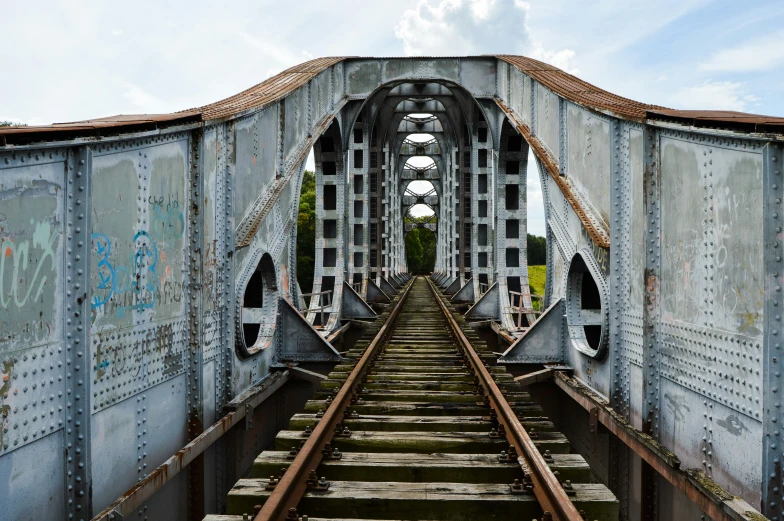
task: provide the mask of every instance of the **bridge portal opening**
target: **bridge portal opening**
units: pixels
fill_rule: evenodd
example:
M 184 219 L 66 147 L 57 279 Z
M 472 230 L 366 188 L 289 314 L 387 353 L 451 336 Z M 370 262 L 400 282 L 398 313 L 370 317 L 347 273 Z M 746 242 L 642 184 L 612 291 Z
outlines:
M 278 299 L 278 291 L 274 264 L 272 258 L 268 253 L 263 253 L 244 290 L 241 314 L 244 351 L 243 356 L 250 356 L 259 352 L 270 345 L 274 334 L 277 313 Z
M 410 195 L 416 197 L 418 203 L 424 203 L 424 198 L 438 195 L 435 187 L 432 182 L 424 180 L 414 180 L 409 183 L 406 188 L 406 195 Z

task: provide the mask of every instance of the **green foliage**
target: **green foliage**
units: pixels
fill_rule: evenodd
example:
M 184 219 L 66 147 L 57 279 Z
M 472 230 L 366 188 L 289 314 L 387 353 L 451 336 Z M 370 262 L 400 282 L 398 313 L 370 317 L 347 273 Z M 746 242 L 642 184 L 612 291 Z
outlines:
M 437 220 L 434 215 L 430 215 L 414 216 L 408 214 L 404 216 L 404 223 L 421 223 L 436 222 Z
M 531 293 L 544 297 L 546 280 L 546 265 L 529 265 L 528 269 L 529 279 L 529 288 Z M 533 303 L 534 309 L 541 310 L 540 307 L 542 300 L 538 299 L 533 299 Z
M 406 254 L 409 271 L 414 274 L 424 274 L 432 272 L 435 264 L 436 248 L 436 239 L 434 233 L 428 229 L 424 228 L 415 228 L 408 233 L 405 240 L 406 248 Z
M 529 281 L 529 285 L 531 293 L 544 296 L 546 277 L 546 265 L 534 265 L 528 267 Z
M 527 236 L 527 262 L 529 266 L 545 265 L 547 260 L 546 245 L 546 238 L 529 234 Z
M 297 265 L 296 270 L 298 282 L 303 293 L 309 293 L 312 289 L 315 261 L 316 197 L 315 174 L 305 170 L 303 179 L 299 204 L 299 210 L 297 226 Z
M 10 121 L 0 121 L 0 127 L 13 126 L 27 126 L 27 124 L 25 123 L 18 123 Z

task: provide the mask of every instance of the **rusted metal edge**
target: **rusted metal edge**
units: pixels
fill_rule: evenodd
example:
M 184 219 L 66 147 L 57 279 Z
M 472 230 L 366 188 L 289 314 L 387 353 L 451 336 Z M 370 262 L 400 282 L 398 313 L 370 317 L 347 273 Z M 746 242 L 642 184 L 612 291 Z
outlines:
M 426 279 L 431 290 L 454 334 L 465 353 L 499 420 L 505 427 L 507 440 L 518 449 L 518 453 L 524 464 L 523 470 L 530 473 L 533 483 L 533 491 L 544 512 L 549 511 L 555 521 L 582 521 L 582 517 L 568 496 L 519 420 L 477 353 L 466 337 L 454 317 L 441 298 L 432 281 Z
M 605 248 L 610 248 L 610 238 L 609 231 L 604 229 L 602 225 L 597 226 L 594 221 L 600 223 L 599 219 L 591 219 L 591 212 L 584 209 L 569 184 L 560 174 L 557 162 L 539 139 L 531 134 L 530 128 L 519 120 L 513 110 L 506 105 L 500 98 L 496 97 L 495 101 L 516 128 L 533 149 L 557 185 L 580 219 L 588 234 L 596 245 Z
M 264 503 L 262 508 L 254 518 L 254 521 L 285 521 L 289 508 L 295 508 L 306 490 L 306 480 L 310 471 L 317 468 L 322 459 L 322 451 L 326 443 L 331 442 L 336 427 L 342 420 L 345 409 L 356 394 L 356 389 L 389 332 L 391 326 L 398 314 L 413 285 L 409 283 L 385 322 L 361 357 L 327 409 L 270 495 Z
M 228 413 L 155 469 L 149 475 L 123 494 L 103 511 L 94 517 L 92 521 L 107 521 L 126 518 L 144 503 L 234 426 L 245 418 L 247 412 L 252 410 L 268 398 L 291 379 L 289 371 L 273 373 L 238 396 L 227 405 Z
M 523 386 L 527 386 L 552 379 L 555 369 L 551 368 L 546 368 L 541 370 L 512 378 L 520 385 Z
M 503 328 L 503 326 L 494 321 L 491 321 L 490 324 L 491 329 L 494 331 L 510 345 L 514 343 L 516 339 L 510 332 Z
M 291 373 L 292 377 L 302 380 L 308 381 L 314 383 L 320 383 L 328 378 L 328 376 L 323 374 L 312 371 L 307 370 L 297 366 L 296 364 L 289 364 L 289 370 Z
M 633 451 L 654 470 L 687 496 L 690 500 L 715 521 L 761 521 L 767 519 L 741 498 L 731 495 L 698 469 L 681 469 L 678 457 L 652 438 L 630 425 L 627 420 L 612 409 L 606 400 L 597 395 L 584 385 L 560 371 L 553 371 L 554 383 L 572 399 L 588 411 L 596 414 L 599 422 Z
M 493 55 L 498 59 L 511 65 L 532 78 L 553 92 L 571 102 L 602 113 L 635 121 L 643 122 L 647 110 L 668 110 L 664 107 L 643 103 L 617 95 L 593 85 L 554 66 L 524 56 L 506 55 Z
M 353 321 L 349 321 L 339 328 L 335 330 L 326 337 L 327 341 L 332 344 L 336 340 L 340 338 L 345 332 L 349 330 L 352 326 Z
M 190 127 L 203 125 L 201 114 L 186 113 L 176 114 L 126 116 L 116 116 L 117 120 L 110 118 L 71 123 L 58 123 L 48 126 L 0 127 L 0 147 L 14 147 L 45 146 L 64 141 L 71 141 L 92 143 L 119 139 L 136 138 L 173 129 L 186 129 Z M 126 118 L 138 117 L 138 120 L 122 119 Z
M 290 165 L 282 176 L 272 181 L 269 189 L 264 191 L 249 209 L 246 214 L 235 228 L 235 249 L 240 249 L 249 246 L 263 220 L 273 208 L 278 196 L 285 188 L 298 169 L 300 164 L 307 159 L 307 155 L 317 140 L 328 127 L 347 102 L 345 98 L 336 104 L 333 111 L 325 116 L 312 130 L 301 147 L 296 156 L 290 161 Z
M 760 134 L 772 133 L 777 134 L 784 132 L 784 118 L 732 111 L 702 110 L 686 110 L 655 109 L 646 111 L 646 120 L 661 121 L 667 121 L 696 128 L 709 128 Z
M 305 84 L 329 68 L 345 60 L 349 57 L 321 57 L 294 66 L 262 82 L 239 93 L 214 103 L 190 110 L 202 112 L 204 116 L 204 120 L 213 123 L 242 116 L 250 111 L 257 111 L 269 106 Z

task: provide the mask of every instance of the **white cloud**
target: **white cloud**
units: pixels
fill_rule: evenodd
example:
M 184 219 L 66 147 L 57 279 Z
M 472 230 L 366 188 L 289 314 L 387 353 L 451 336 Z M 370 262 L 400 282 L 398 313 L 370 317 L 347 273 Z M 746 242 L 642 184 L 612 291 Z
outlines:
M 571 74 L 578 74 L 579 70 L 576 65 L 576 52 L 570 49 L 562 49 L 557 51 L 553 51 L 544 49 L 541 43 L 537 42 L 530 54 L 530 57 L 544 62 L 559 68 Z
M 115 29 L 113 30 L 112 31 L 112 35 L 117 36 L 121 35 L 124 32 L 120 29 Z
M 579 72 L 576 62 L 576 53 L 570 49 L 550 50 L 545 48 L 541 42 L 533 42 L 527 24 L 531 5 L 520 0 L 442 0 L 431 4 L 431 0 L 420 0 L 416 8 L 404 11 L 395 28 L 395 36 L 403 42 L 405 55 L 469 55 L 499 53 L 506 54 L 523 54 L 550 64 L 574 74 Z
M 149 93 L 139 86 L 125 81 L 122 85 L 123 91 L 122 95 L 129 101 L 134 108 L 138 108 L 140 113 L 163 113 L 172 112 L 177 109 L 169 103 L 154 95 Z
M 421 0 L 415 8 L 406 10 L 400 18 L 395 28 L 395 36 L 403 42 L 405 55 L 467 55 L 491 53 L 514 53 L 523 52 L 529 45 L 529 32 L 526 24 L 529 7 L 527 3 L 511 0 L 443 0 L 433 5 L 429 0 Z
M 670 102 L 675 108 L 700 110 L 705 109 L 742 111 L 748 110 L 759 102 L 759 98 L 747 92 L 743 83 L 737 82 L 707 80 L 701 84 L 683 88 L 670 97 Z
M 777 32 L 745 43 L 736 47 L 722 50 L 712 55 L 709 61 L 701 66 L 702 70 L 717 71 L 747 72 L 768 70 L 784 63 L 784 32 Z

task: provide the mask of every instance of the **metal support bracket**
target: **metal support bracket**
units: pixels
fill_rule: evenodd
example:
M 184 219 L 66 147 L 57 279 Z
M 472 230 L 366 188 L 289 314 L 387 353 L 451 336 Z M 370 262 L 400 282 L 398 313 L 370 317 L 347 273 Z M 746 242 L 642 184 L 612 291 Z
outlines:
M 499 359 L 499 363 L 564 363 L 564 357 L 562 335 L 566 334 L 564 325 L 565 305 L 565 299 L 559 299 L 545 311 L 537 321 L 515 342 L 507 349 Z
M 498 282 L 495 282 L 464 315 L 466 319 L 489 319 L 501 320 L 500 311 Z
M 391 302 L 390 297 L 376 284 L 372 278 L 367 279 L 367 302 L 372 303 L 387 303 Z
M 276 355 L 277 361 L 339 361 L 343 359 L 335 348 L 321 336 L 297 309 L 292 306 L 286 299 L 279 298 L 279 311 L 277 328 L 278 334 L 286 333 L 279 345 Z
M 449 295 L 453 295 L 457 293 L 460 289 L 460 284 L 461 282 L 460 277 L 456 277 L 452 282 L 444 291 L 445 294 Z
M 346 319 L 363 318 L 376 318 L 376 314 L 373 310 L 351 286 L 344 280 L 342 295 L 342 318 Z
M 380 276 L 380 289 L 387 295 L 396 295 L 399 291 L 385 278 Z
M 452 302 L 474 302 L 474 294 L 473 277 L 467 280 L 460 290 L 455 293 L 450 300 Z

